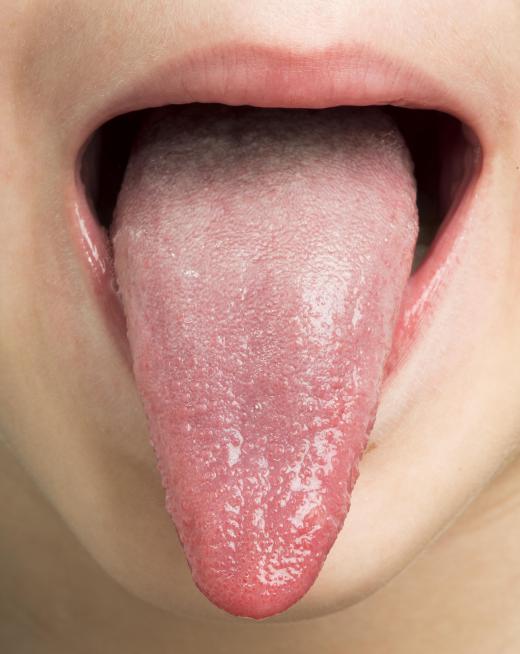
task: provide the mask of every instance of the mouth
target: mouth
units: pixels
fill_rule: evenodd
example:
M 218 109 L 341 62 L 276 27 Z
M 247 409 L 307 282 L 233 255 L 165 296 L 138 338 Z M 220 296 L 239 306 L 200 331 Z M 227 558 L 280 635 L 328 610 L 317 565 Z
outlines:
M 355 73 L 342 54 L 332 67 L 337 79 L 322 76 L 323 62 L 315 59 L 312 67 L 279 55 L 251 59 L 247 52 L 240 62 L 235 59 L 235 76 L 230 75 L 227 56 L 218 56 L 215 69 L 192 59 L 179 73 L 182 83 L 165 93 L 157 81 L 104 110 L 110 119 L 97 118 L 78 156 L 73 222 L 77 240 L 115 344 L 124 352 L 133 368 L 150 425 L 169 510 L 182 541 L 197 585 L 215 604 L 234 614 L 262 618 L 283 611 L 299 599 L 313 583 L 343 522 L 378 403 L 384 400 L 384 386 L 403 365 L 429 324 L 460 259 L 453 254 L 464 236 L 481 166 L 480 145 L 470 117 L 423 80 L 412 93 L 409 75 L 401 88 L 385 67 L 360 65 Z M 248 415 L 252 453 L 245 452 L 243 415 L 237 441 L 236 416 L 225 426 L 217 417 L 229 412 L 207 389 L 198 399 L 202 404 L 215 402 L 217 416 L 208 419 L 208 409 L 190 411 L 189 386 L 216 384 L 214 373 L 202 378 L 182 359 L 186 350 L 208 360 L 214 359 L 216 368 L 229 368 L 228 377 L 241 380 L 239 370 L 229 365 L 232 351 L 215 358 L 217 337 L 228 333 L 233 353 L 237 349 L 228 324 L 209 334 L 192 331 L 192 341 L 214 343 L 201 351 L 180 332 L 177 336 L 178 349 L 162 335 L 160 324 L 187 316 L 186 302 L 216 303 L 216 293 L 157 282 L 164 303 L 175 293 L 186 298 L 173 314 L 153 313 L 146 294 L 133 274 L 139 255 L 120 235 L 127 220 L 123 198 L 128 197 L 129 169 L 143 131 L 166 111 L 170 117 L 203 110 L 205 126 L 223 111 L 233 111 L 236 122 L 251 114 L 267 118 L 281 111 L 296 123 L 310 113 L 329 124 L 340 111 L 369 115 L 375 107 L 395 126 L 412 160 L 418 212 L 418 237 L 405 256 L 400 249 L 405 232 L 384 251 L 378 249 L 381 226 L 369 248 L 391 267 L 386 255 L 396 252 L 403 261 L 394 276 L 403 275 L 380 333 L 376 332 L 382 301 L 374 311 L 375 341 L 371 343 L 370 329 L 348 334 L 353 346 L 336 348 L 320 345 L 324 353 L 312 349 L 312 361 L 324 359 L 324 371 L 337 349 L 348 365 L 338 376 L 341 384 L 325 401 L 336 405 L 332 413 L 344 415 L 345 401 L 354 401 L 356 418 L 348 422 L 327 414 L 329 433 L 323 442 L 323 428 L 313 430 L 314 440 L 298 431 L 288 435 L 286 417 L 300 415 L 303 409 L 292 397 L 302 393 L 284 394 L 275 377 L 252 376 L 253 392 L 244 409 L 244 383 L 239 394 L 230 393 Z M 245 497 L 244 479 L 260 479 L 259 460 L 268 459 L 268 474 L 278 471 L 278 480 L 263 497 L 250 492 L 252 508 L 236 503 L 237 483 Z M 356 357 L 363 347 L 378 349 L 377 371 L 364 372 L 373 390 L 352 390 L 352 368 L 363 369 Z M 287 471 L 306 458 L 297 444 L 314 441 L 315 459 L 307 467 L 319 472 L 319 496 L 299 469 L 300 489 Z M 277 404 L 278 420 L 249 420 L 254 408 L 276 395 L 285 399 Z M 286 554 L 265 558 L 276 537 L 260 538 L 257 533 L 270 531 L 285 538 Z M 292 486 L 294 505 L 291 515 L 279 510 L 284 485 Z M 268 320 L 261 309 L 273 299 L 256 289 L 255 319 Z M 188 435 L 176 436 L 181 424 L 190 424 L 189 440 L 200 439 L 199 449 L 183 444 Z M 299 335 L 293 334 L 279 359 L 296 358 L 294 344 Z M 298 514 L 301 519 L 290 538 L 280 525 Z M 289 326 L 285 322 L 282 333 L 271 329 L 269 342 L 283 343 Z M 269 443 L 278 451 L 292 449 L 294 461 L 282 452 L 283 474 Z M 238 506 L 245 516 L 250 512 L 255 528 L 236 522 Z M 174 352 L 177 368 L 168 359 L 169 381 L 165 381 L 162 361 Z M 264 353 L 251 363 L 248 370 L 258 370 L 265 357 L 265 346 L 255 346 Z M 220 473 L 218 454 L 211 448 L 219 442 L 226 457 Z M 204 450 L 213 454 L 195 475 L 196 458 L 203 458 Z M 259 425 L 270 430 L 268 443 L 259 444 Z M 248 462 L 239 474 L 236 465 L 242 449 Z M 259 518 L 258 510 L 276 506 L 266 528 L 266 512 Z M 147 342 L 139 340 L 146 321 L 152 325 Z M 152 237 L 145 243 L 156 252 L 162 245 Z M 223 546 L 222 525 L 234 535 Z M 235 326 L 248 305 L 243 305 L 232 317 Z M 173 247 L 183 225 L 173 225 Z M 311 418 L 325 419 L 315 403 Z M 276 313 L 276 321 L 288 321 L 292 314 Z M 350 316 L 339 313 L 333 327 Z M 347 229 L 344 247 L 355 238 Z M 324 395 L 315 385 L 311 398 Z M 206 495 L 202 510 L 195 497 Z M 331 285 L 329 278 L 320 290 L 325 294 Z M 157 341 L 163 342 L 156 356 L 152 353 Z M 255 269 L 256 278 L 267 275 L 263 269 Z M 221 513 L 210 504 L 230 507 Z M 204 475 L 217 471 L 211 484 Z M 237 526 L 245 535 L 242 540 L 236 536 Z M 195 476 L 188 481 L 182 467 Z M 137 305 L 146 307 L 139 319 Z M 320 304 L 315 293 L 310 305 Z M 203 246 L 209 250 L 216 236 Z M 338 430 L 342 433 L 338 442 L 333 441 Z M 232 258 L 224 246 L 224 259 Z M 193 314 L 202 322 L 203 312 Z M 346 67 L 350 78 L 342 77 Z

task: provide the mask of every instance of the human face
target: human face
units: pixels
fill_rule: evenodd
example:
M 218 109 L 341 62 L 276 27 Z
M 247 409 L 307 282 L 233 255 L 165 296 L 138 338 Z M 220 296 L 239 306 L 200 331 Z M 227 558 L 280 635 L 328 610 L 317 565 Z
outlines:
M 367 454 L 363 460 L 348 518 L 312 590 L 289 612 L 295 619 L 349 605 L 370 593 L 403 568 L 470 501 L 517 450 L 520 419 L 518 396 L 519 325 L 516 194 L 520 153 L 520 45 L 520 6 L 514 2 L 439 2 L 429 7 L 418 1 L 298 2 L 157 2 L 86 2 L 76 1 L 51 6 L 41 2 L 3 3 L 2 24 L 13 26 L 4 37 L 1 80 L 2 146 L 1 155 L 3 255 L 1 261 L 0 426 L 3 437 L 90 553 L 124 587 L 159 606 L 194 615 L 220 615 L 194 587 L 168 515 L 148 438 L 148 427 L 136 387 L 124 332 L 124 317 L 107 275 L 110 256 L 79 181 L 84 144 L 96 129 L 114 116 L 154 106 L 195 101 L 301 107 L 387 104 L 440 111 L 455 116 L 463 126 L 442 153 L 447 183 L 455 182 L 442 232 L 408 283 L 393 352 Z M 400 117 L 404 129 L 416 119 Z

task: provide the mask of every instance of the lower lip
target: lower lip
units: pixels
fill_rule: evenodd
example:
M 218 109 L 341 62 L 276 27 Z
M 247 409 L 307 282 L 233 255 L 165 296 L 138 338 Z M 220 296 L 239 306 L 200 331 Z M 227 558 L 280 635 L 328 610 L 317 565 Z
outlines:
M 395 98 L 406 98 L 407 107 L 443 110 L 462 119 L 467 125 L 476 126 L 444 89 L 396 63 L 391 64 L 376 55 L 362 57 L 354 50 L 338 52 L 330 50 L 311 57 L 255 48 L 226 48 L 189 57 L 150 77 L 131 92 L 114 99 L 110 107 L 101 110 L 83 130 L 78 139 L 80 144 L 102 124 L 114 116 L 144 108 L 193 102 L 210 102 L 234 105 L 247 104 L 260 107 L 323 108 L 332 106 L 401 105 Z M 445 291 L 454 270 L 460 262 L 457 245 L 464 241 L 470 226 L 470 217 L 481 165 L 480 148 L 476 146 L 470 150 L 458 194 L 423 262 L 408 281 L 396 326 L 392 349 L 386 369 L 387 379 L 401 366 L 420 332 L 425 329 Z M 116 344 L 128 360 L 130 356 L 126 337 L 125 317 L 116 292 L 110 241 L 106 232 L 99 224 L 91 211 L 79 173 L 83 151 L 75 148 L 76 174 L 69 187 L 72 239 L 88 273 L 92 287 Z

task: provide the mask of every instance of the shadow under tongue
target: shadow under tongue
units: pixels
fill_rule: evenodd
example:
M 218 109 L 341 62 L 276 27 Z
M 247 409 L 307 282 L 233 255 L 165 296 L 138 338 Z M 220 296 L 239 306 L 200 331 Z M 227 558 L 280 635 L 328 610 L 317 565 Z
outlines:
M 415 188 L 410 159 L 398 131 L 384 114 L 373 109 L 269 110 L 198 105 L 157 111 L 144 128 L 132 154 L 118 203 L 113 235 L 116 271 L 126 315 L 136 382 L 145 407 L 170 514 L 178 531 L 195 583 L 212 602 L 233 614 L 261 618 L 283 611 L 300 598 L 314 582 L 344 522 L 359 464 L 376 411 L 384 367 L 402 294 L 410 271 L 417 230 Z

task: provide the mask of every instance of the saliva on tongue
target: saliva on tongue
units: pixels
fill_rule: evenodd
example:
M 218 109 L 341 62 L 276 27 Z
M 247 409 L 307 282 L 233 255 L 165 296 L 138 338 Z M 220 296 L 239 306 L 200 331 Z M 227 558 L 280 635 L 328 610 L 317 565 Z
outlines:
M 315 580 L 343 524 L 377 406 L 385 364 L 402 295 L 410 271 L 418 224 L 412 163 L 401 136 L 385 114 L 376 109 L 279 110 L 193 105 L 156 111 L 141 132 L 128 165 L 117 208 L 113 234 L 116 273 L 126 317 L 135 378 L 149 422 L 151 437 L 166 494 L 166 505 L 180 537 L 196 585 L 214 603 L 232 614 L 260 618 L 282 612 L 303 596 Z

